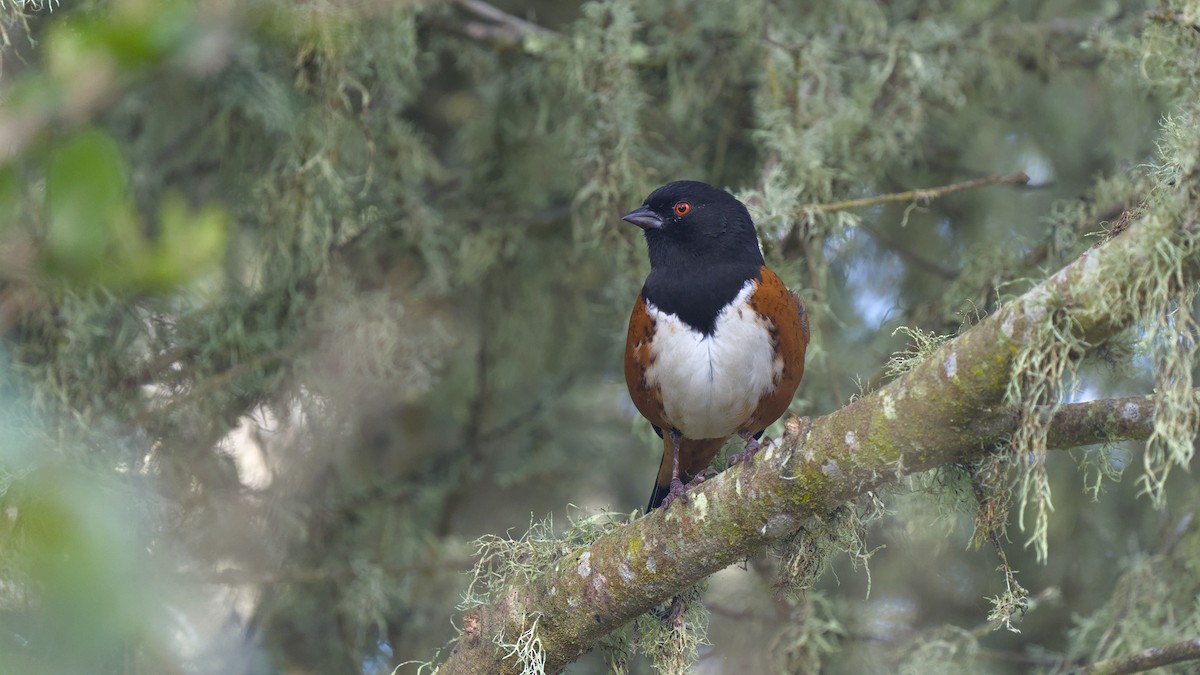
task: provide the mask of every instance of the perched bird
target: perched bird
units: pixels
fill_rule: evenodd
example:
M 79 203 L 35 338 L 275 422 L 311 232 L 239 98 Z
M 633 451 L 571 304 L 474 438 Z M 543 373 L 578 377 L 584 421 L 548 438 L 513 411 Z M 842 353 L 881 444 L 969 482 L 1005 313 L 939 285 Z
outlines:
M 805 305 L 764 262 L 755 226 L 745 206 L 728 192 L 697 181 L 677 181 L 658 188 L 622 219 L 644 229 L 651 269 L 633 309 L 628 330 L 624 367 L 627 385 L 634 404 L 664 441 L 664 451 L 647 512 L 684 495 L 686 490 L 703 479 L 703 473 L 729 437 L 737 433 L 747 444 L 731 461 L 753 457 L 764 429 L 784 414 L 801 380 L 809 332 Z

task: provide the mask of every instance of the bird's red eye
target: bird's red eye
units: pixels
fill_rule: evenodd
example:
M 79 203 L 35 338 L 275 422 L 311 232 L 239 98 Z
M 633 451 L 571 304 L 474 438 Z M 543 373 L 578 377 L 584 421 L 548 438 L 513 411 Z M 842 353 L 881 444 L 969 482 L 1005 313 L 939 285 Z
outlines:
M 691 210 L 691 206 L 689 202 L 685 201 L 680 201 L 674 205 L 673 210 L 676 215 L 680 216 L 684 216 L 688 214 Z

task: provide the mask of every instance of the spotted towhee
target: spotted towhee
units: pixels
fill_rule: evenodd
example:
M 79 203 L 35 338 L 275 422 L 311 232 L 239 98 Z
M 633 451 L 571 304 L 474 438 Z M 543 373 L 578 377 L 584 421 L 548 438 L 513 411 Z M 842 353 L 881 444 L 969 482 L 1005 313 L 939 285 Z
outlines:
M 640 207 L 622 217 L 643 229 L 652 267 L 632 311 L 625 350 L 625 376 L 632 401 L 664 441 L 664 453 L 647 511 L 680 497 L 698 481 L 727 439 L 735 433 L 746 441 L 746 447 L 733 461 L 754 455 L 763 431 L 786 411 L 802 377 L 809 330 L 804 304 L 764 263 L 756 229 L 746 207 L 730 194 L 699 181 L 672 182 L 652 192 Z

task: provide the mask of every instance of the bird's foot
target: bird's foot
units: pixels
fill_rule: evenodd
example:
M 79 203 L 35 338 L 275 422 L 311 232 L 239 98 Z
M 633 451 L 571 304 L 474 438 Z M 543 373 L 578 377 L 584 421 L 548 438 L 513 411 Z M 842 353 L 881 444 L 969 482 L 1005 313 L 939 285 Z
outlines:
M 729 456 L 726 464 L 726 468 L 741 462 L 750 460 L 764 447 L 771 442 L 770 439 L 766 439 L 766 444 L 751 436 L 746 439 L 746 445 L 744 450 Z
M 705 481 L 705 477 L 704 472 L 693 478 L 686 484 L 676 478 L 671 481 L 669 492 L 663 500 L 661 508 L 666 509 L 677 499 L 686 504 L 690 501 L 686 493 L 690 489 Z

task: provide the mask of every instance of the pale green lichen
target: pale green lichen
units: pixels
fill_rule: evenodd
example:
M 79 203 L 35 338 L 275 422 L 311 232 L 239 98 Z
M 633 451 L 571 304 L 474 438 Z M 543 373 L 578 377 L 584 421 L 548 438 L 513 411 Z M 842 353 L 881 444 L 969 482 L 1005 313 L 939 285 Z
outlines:
M 890 421 L 894 421 L 897 416 L 895 405 L 896 401 L 892 397 L 889 392 L 885 391 L 881 394 L 880 402 L 882 411 L 885 418 Z
M 464 610 L 490 602 L 500 590 L 513 581 L 529 582 L 539 577 L 577 550 L 636 518 L 638 513 L 624 514 L 602 511 L 588 516 L 571 519 L 565 533 L 555 536 L 552 516 L 540 521 L 531 521 L 530 526 L 524 534 L 515 539 L 493 535 L 485 535 L 474 542 L 478 559 L 471 572 L 471 580 L 457 609 Z M 585 567 L 590 571 L 590 552 L 585 551 L 573 563 L 582 574 Z M 640 547 L 640 542 L 634 541 L 629 546 Z
M 708 613 L 701 601 L 706 587 L 702 581 L 679 594 L 677 602 L 682 603 L 683 613 L 674 625 L 667 620 L 672 603 L 668 603 L 656 610 L 639 616 L 630 623 L 605 637 L 600 644 L 608 659 L 611 673 L 629 673 L 628 663 L 634 654 L 643 653 L 649 657 L 656 672 L 666 675 L 686 675 L 693 672 L 701 646 L 709 644 L 707 638 Z
M 493 637 L 493 643 L 506 652 L 503 659 L 514 659 L 520 666 L 520 675 L 545 675 L 546 653 L 537 631 L 537 627 L 540 615 L 529 622 L 527 616 L 523 616 L 521 622 L 522 626 L 529 625 L 512 643 L 507 642 L 502 634 Z
M 893 354 L 884 368 L 885 375 L 890 378 L 895 378 L 909 371 L 934 353 L 944 344 L 954 337 L 950 335 L 939 335 L 935 333 L 924 331 L 917 327 L 902 326 L 893 331 L 892 335 L 905 334 L 911 342 L 905 350 Z
M 552 518 L 532 522 L 528 530 L 516 539 L 488 535 L 475 541 L 479 559 L 472 571 L 472 579 L 459 607 L 463 610 L 492 601 L 513 581 L 531 582 L 564 560 L 583 577 L 595 574 L 595 562 L 590 551 L 579 549 L 639 517 L 639 513 L 623 514 L 602 512 L 571 519 L 565 533 L 555 536 Z M 624 672 L 623 665 L 633 653 L 641 652 L 649 656 L 658 672 L 676 675 L 691 672 L 701 645 L 706 644 L 707 612 L 700 601 L 704 585 L 698 584 L 682 594 L 687 605 L 679 625 L 672 626 L 663 620 L 667 610 L 645 614 L 626 627 L 606 637 L 601 643 L 615 672 Z M 493 636 L 493 642 L 505 650 L 505 658 L 515 658 L 520 665 L 523 675 L 544 672 L 545 651 L 537 629 L 539 617 L 522 617 L 522 631 L 515 639 L 502 635 Z M 690 504 L 704 516 L 710 506 L 704 493 L 696 493 Z M 648 545 L 639 539 L 631 539 L 626 549 L 627 555 L 637 555 Z M 623 577 L 633 575 L 632 568 L 620 562 L 616 572 Z M 655 575 L 657 565 L 653 556 L 646 559 L 646 571 Z
M 1147 648 L 1193 638 L 1200 633 L 1200 599 L 1195 562 L 1196 537 L 1185 535 L 1178 551 L 1170 555 L 1134 555 L 1121 563 L 1122 573 L 1113 586 L 1111 596 L 1104 604 L 1088 615 L 1075 617 L 1076 626 L 1071 629 L 1066 655 L 1073 662 L 1103 660 L 1131 654 Z M 1180 664 L 1161 672 L 1194 673 L 1194 662 Z
M 775 550 L 781 557 L 780 579 L 777 583 L 777 589 L 790 597 L 799 598 L 810 590 L 825 570 L 832 555 L 843 552 L 848 554 L 853 567 L 858 568 L 861 564 L 867 575 L 867 592 L 869 596 L 871 584 L 869 560 L 878 549 L 868 549 L 865 543 L 866 529 L 869 524 L 882 516 L 885 510 L 877 495 L 870 493 L 856 505 L 842 506 L 826 517 L 816 517 L 803 527 L 777 544 Z
M 970 671 L 980 650 L 977 636 L 970 631 L 954 626 L 946 625 L 929 634 L 918 639 L 909 647 L 899 668 L 899 675 L 927 675 L 956 674 Z
M 1183 269 L 1186 260 L 1194 258 L 1197 247 L 1197 237 L 1194 232 L 1179 245 L 1164 239 L 1155 246 L 1151 260 L 1151 267 L 1137 277 L 1137 282 L 1126 292 L 1126 300 L 1139 309 L 1138 323 L 1145 328 L 1140 347 L 1150 354 L 1154 364 L 1156 405 L 1153 431 L 1147 442 L 1144 457 L 1144 471 L 1138 482 L 1144 491 L 1161 508 L 1166 480 L 1173 466 L 1188 467 L 1194 452 L 1194 440 L 1200 430 L 1200 403 L 1193 388 L 1193 369 L 1198 357 L 1197 323 L 1194 315 L 1196 288 L 1185 281 Z
M 1013 624 L 1013 621 L 1024 616 L 1029 607 L 1029 592 L 1016 581 L 1015 572 L 1009 567 L 1006 558 L 1002 558 L 1002 565 L 1001 569 L 1004 573 L 1006 586 L 1004 593 L 988 598 L 993 607 L 986 617 L 991 624 L 1004 628 L 1012 633 L 1021 633 Z M 998 546 L 998 551 L 1003 552 Z
M 697 520 L 702 522 L 707 518 L 708 508 L 708 500 L 706 495 L 702 492 L 698 492 L 691 498 L 692 504 L 692 508 L 695 512 Z
M 777 662 L 778 672 L 795 673 L 818 673 L 835 658 L 841 640 L 848 635 L 847 629 L 836 616 L 832 602 L 821 593 L 808 593 L 792 604 L 790 613 L 779 634 L 771 645 L 771 653 Z
M 1006 402 L 1021 409 L 1021 422 L 1010 440 L 1018 470 L 1016 482 L 1018 526 L 1029 535 L 1025 543 L 1034 547 L 1039 561 L 1044 563 L 1048 554 L 1049 515 L 1053 508 L 1051 491 L 1046 472 L 1047 439 L 1052 415 L 1062 403 L 1067 382 L 1074 377 L 1078 357 L 1084 353 L 1088 345 L 1079 335 L 1069 314 L 1061 309 L 1062 297 L 1052 292 L 1049 282 L 1030 293 L 1024 304 L 1023 310 L 1028 319 L 1012 364 L 1012 376 L 1006 392 Z M 1027 528 L 1026 515 L 1032 511 L 1033 523 Z

